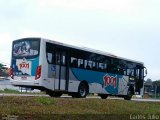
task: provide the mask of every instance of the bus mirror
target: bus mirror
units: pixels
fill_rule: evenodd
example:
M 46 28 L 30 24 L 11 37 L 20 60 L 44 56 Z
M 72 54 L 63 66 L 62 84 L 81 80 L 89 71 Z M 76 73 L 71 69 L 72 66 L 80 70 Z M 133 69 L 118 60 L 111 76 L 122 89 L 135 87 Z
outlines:
M 144 67 L 145 71 L 145 73 L 144 77 L 148 76 L 147 75 L 147 71 L 146 67 Z
M 145 70 L 145 74 L 147 75 L 147 70 Z

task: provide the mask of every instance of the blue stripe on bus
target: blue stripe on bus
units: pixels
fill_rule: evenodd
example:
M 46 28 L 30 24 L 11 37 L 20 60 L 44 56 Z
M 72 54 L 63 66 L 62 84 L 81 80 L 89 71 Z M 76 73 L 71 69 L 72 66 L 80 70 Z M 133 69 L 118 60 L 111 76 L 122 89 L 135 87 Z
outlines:
M 124 77 L 121 75 L 113 74 L 102 72 L 94 71 L 90 70 L 86 70 L 77 68 L 72 68 L 72 70 L 71 68 L 72 72 L 77 79 L 77 80 L 81 81 L 85 80 L 89 83 L 97 83 L 102 85 L 108 93 L 113 94 L 118 94 L 118 92 L 119 80 L 123 80 L 120 78 Z M 103 86 L 104 84 L 104 77 L 105 75 L 112 76 L 117 78 L 116 82 L 116 86 L 114 87 L 110 85 L 106 86 Z
M 34 76 L 36 75 L 36 70 L 39 65 L 39 57 L 37 57 L 33 59 L 28 59 L 26 60 L 31 61 L 32 65 L 31 70 L 31 75 Z
M 72 71 L 76 78 L 81 81 L 85 80 L 89 83 L 96 83 L 103 84 L 103 77 L 105 74 L 106 73 L 95 71 L 87 70 L 76 68 L 72 68 Z

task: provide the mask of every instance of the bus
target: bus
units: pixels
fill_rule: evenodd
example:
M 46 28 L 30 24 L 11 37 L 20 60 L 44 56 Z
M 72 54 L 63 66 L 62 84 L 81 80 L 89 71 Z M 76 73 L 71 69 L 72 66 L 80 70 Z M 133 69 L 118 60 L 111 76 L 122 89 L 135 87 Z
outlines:
M 141 94 L 142 88 L 143 90 L 144 78 L 147 74 L 146 69 L 143 63 L 137 61 L 124 58 L 108 53 L 84 47 L 78 47 L 71 45 L 55 41 L 42 38 L 21 38 L 23 39 L 14 40 L 12 44 L 12 52 L 10 73 L 12 85 L 16 86 L 25 87 L 33 89 L 38 89 L 46 92 L 49 96 L 54 97 L 59 97 L 64 93 L 69 95 L 75 98 L 85 98 L 89 94 L 96 94 L 105 100 L 108 96 L 115 96 L 122 97 L 126 100 L 130 100 L 134 94 Z

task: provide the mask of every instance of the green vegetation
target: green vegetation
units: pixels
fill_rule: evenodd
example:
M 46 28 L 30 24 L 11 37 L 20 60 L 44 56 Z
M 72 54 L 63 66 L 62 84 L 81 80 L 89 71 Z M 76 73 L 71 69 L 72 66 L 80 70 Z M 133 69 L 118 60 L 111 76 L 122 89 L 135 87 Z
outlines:
M 3 90 L 0 90 L 0 93 L 13 93 L 15 94 L 22 93 L 16 90 L 8 89 L 7 88 Z
M 9 76 L 9 68 L 5 67 L 7 66 L 3 64 L 1 62 L 0 65 L 0 76 L 7 77 Z
M 160 80 L 155 80 L 157 81 L 153 81 L 153 85 L 155 85 L 160 86 Z
M 47 97 L 36 97 L 35 100 L 36 103 L 39 103 L 45 105 L 51 105 L 55 103 L 55 100 L 53 99 L 51 99 Z
M 23 97 L 4 96 L 0 97 L 0 113 L 2 117 L 8 115 L 16 115 L 21 119 L 27 118 L 34 119 L 32 118 L 41 119 L 91 119 L 95 119 L 99 120 L 99 119 L 103 120 L 104 118 L 108 117 L 116 119 L 129 119 L 130 115 L 147 115 L 149 114 L 160 115 L 160 105 L 159 103 L 147 102 L 125 101 L 127 100 L 114 100 L 108 99 L 104 100 L 100 99 L 82 99 L 74 98 L 76 99 L 70 98 L 61 98 L 41 97 Z
M 1 63 L 0 64 L 0 70 L 4 68 L 6 65 L 5 65 Z

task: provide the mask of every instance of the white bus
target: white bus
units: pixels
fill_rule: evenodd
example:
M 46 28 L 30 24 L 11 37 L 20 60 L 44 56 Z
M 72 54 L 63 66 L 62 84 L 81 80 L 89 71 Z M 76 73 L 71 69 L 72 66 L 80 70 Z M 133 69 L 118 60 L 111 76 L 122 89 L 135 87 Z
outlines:
M 103 99 L 110 95 L 122 97 L 127 100 L 131 99 L 132 95 L 137 94 L 141 94 L 140 92 L 143 87 L 144 78 L 146 73 L 144 72 L 145 68 L 143 63 L 136 61 L 127 59 L 120 57 L 107 53 L 95 50 L 73 46 L 58 42 L 40 38 L 24 38 L 13 41 L 12 49 L 12 53 L 10 74 L 12 79 L 11 83 L 16 86 L 27 87 L 34 89 L 38 89 L 44 91 L 52 97 L 60 97 L 63 93 L 67 93 L 73 97 L 81 98 L 85 97 L 90 93 L 95 93 L 99 95 Z

